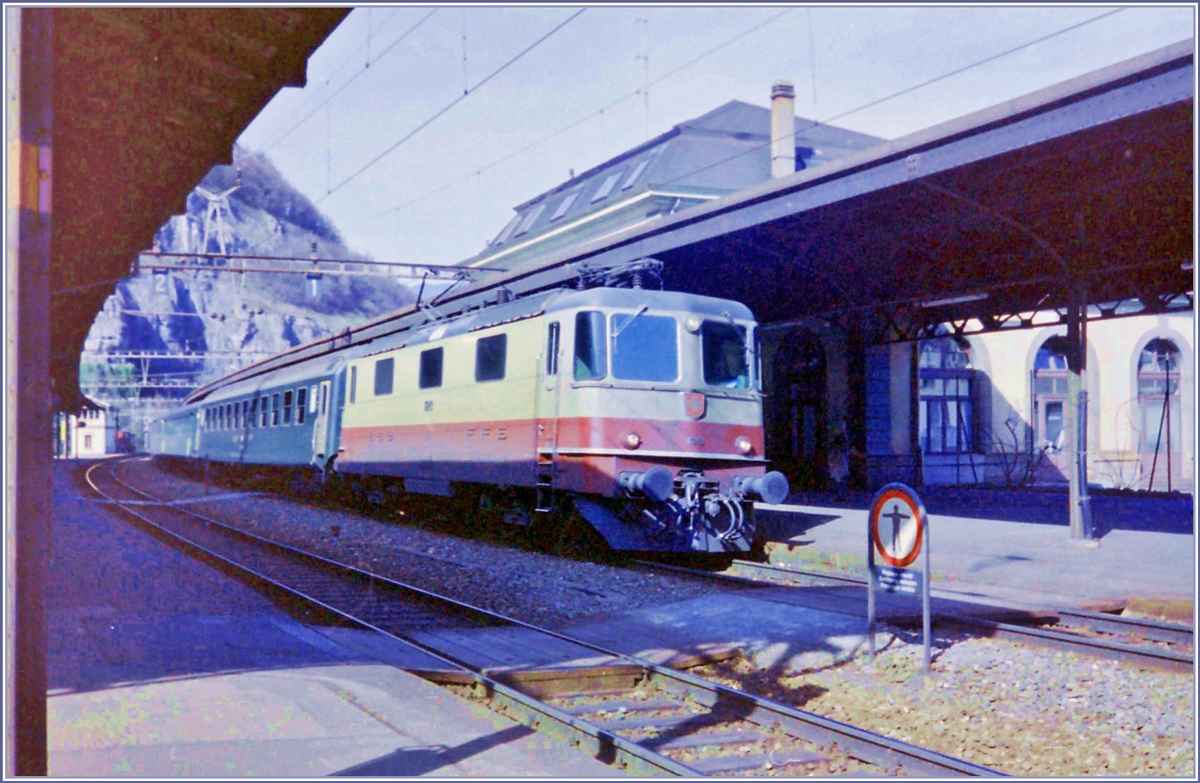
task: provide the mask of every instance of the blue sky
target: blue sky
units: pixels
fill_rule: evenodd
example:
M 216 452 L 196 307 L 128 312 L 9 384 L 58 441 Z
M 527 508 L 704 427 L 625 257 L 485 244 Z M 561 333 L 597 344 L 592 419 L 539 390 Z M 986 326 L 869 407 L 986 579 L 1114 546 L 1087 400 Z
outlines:
M 238 142 L 251 153 L 264 154 L 331 219 L 350 247 L 383 262 L 455 263 L 473 255 L 508 222 L 513 207 L 614 155 L 735 98 L 766 107 L 772 82 L 783 78 L 796 84 L 796 113 L 891 140 L 1195 35 L 1193 6 L 971 6 L 604 6 L 356 7 L 309 61 L 307 87 L 284 89 L 249 126 Z M 931 84 L 862 110 L 857 108 L 936 79 Z M 532 45 L 530 50 L 476 89 L 476 85 Z M 977 67 L 968 66 L 1014 49 Z

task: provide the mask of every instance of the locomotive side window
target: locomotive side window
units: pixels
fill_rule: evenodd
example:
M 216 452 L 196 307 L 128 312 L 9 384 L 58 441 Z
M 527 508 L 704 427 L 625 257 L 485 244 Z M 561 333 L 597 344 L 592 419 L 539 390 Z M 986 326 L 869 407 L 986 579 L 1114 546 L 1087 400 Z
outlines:
M 644 315 L 644 309 L 634 314 L 616 314 L 612 316 L 612 372 L 614 378 L 629 380 L 666 382 L 675 381 L 679 374 L 678 363 L 677 323 L 673 317 Z
M 276 393 L 272 395 L 271 408 L 271 426 L 279 426 L 280 422 L 280 395 Z
M 269 397 L 264 394 L 261 398 L 260 412 L 261 410 L 260 422 L 260 426 L 264 428 L 268 426 L 269 422 Z
M 304 424 L 307 405 L 307 397 L 308 389 L 305 387 L 301 387 L 296 390 L 296 424 Z
M 375 396 L 380 396 L 389 395 L 393 392 L 394 369 L 394 358 L 388 358 L 376 361 L 374 379 L 374 392 Z
M 357 376 L 357 367 L 351 367 L 350 373 L 349 396 L 349 402 L 352 404 L 356 402 Z
M 746 335 L 746 328 L 727 323 L 711 321 L 704 321 L 701 328 L 704 378 L 705 384 L 727 388 L 746 389 L 750 388 L 750 372 L 747 354 Z
M 500 334 L 490 337 L 482 338 L 477 341 L 475 373 L 475 381 L 480 382 L 504 379 L 505 375 L 507 334 Z
M 423 389 L 439 387 L 442 385 L 443 371 L 443 357 L 444 351 L 442 347 L 422 351 L 420 355 L 419 382 L 419 388 Z
M 292 416 L 293 394 L 293 390 L 285 390 L 283 394 L 283 412 L 282 423 L 286 425 L 290 424 Z
M 606 327 L 604 314 L 596 311 L 584 311 L 576 314 L 575 329 L 575 341 L 574 378 L 578 380 L 590 380 L 603 378 L 606 374 L 607 357 L 606 346 Z
M 559 322 L 551 322 L 548 327 L 548 334 L 546 352 L 546 375 L 556 375 L 558 372 L 558 359 L 560 336 L 560 326 Z

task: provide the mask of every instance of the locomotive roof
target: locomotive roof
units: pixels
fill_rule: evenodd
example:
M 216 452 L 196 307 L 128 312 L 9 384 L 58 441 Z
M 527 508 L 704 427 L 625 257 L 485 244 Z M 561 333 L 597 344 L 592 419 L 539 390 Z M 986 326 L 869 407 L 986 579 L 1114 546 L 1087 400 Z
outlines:
M 431 321 L 414 328 L 400 330 L 281 367 L 227 381 L 217 380 L 206 390 L 189 398 L 187 403 L 212 402 L 229 399 L 261 388 L 289 384 L 330 373 L 341 363 L 399 348 L 454 336 L 547 313 L 584 307 L 637 308 L 647 304 L 649 312 L 660 311 L 685 312 L 741 320 L 754 320 L 751 311 L 744 305 L 735 301 L 678 292 L 641 289 L 598 287 L 583 290 L 559 289 L 529 295 L 501 304 L 495 304 L 447 319 Z

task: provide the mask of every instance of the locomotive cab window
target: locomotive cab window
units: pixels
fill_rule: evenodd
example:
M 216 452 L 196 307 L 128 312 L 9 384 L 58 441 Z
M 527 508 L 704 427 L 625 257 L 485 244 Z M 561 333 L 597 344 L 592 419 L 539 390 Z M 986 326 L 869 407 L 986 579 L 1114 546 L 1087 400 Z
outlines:
M 507 334 L 501 334 L 477 340 L 476 349 L 475 380 L 480 382 L 504 379 L 505 375 Z
M 442 385 L 443 371 L 443 357 L 444 351 L 442 347 L 421 351 L 420 357 L 419 378 L 419 388 L 423 389 L 439 387 Z
M 678 356 L 677 323 L 673 317 L 646 315 L 644 308 L 633 314 L 613 314 L 612 319 L 612 373 L 614 378 L 639 381 L 672 382 L 678 378 Z
M 559 322 L 551 322 L 548 327 L 548 333 L 546 351 L 546 360 L 545 369 L 546 375 L 556 375 L 558 372 L 558 359 L 560 336 L 560 326 Z
M 304 424 L 307 405 L 307 395 L 308 391 L 306 387 L 301 387 L 296 390 L 296 424 Z
M 750 369 L 747 355 L 746 328 L 727 323 L 711 321 L 704 321 L 701 328 L 704 380 L 707 385 L 729 388 L 742 389 L 750 389 Z
M 380 396 L 389 395 L 393 392 L 394 369 L 394 358 L 380 359 L 375 364 L 374 387 L 374 392 L 375 396 Z
M 606 327 L 604 314 L 596 311 L 577 312 L 575 323 L 574 378 L 578 380 L 591 380 L 603 378 L 607 372 Z

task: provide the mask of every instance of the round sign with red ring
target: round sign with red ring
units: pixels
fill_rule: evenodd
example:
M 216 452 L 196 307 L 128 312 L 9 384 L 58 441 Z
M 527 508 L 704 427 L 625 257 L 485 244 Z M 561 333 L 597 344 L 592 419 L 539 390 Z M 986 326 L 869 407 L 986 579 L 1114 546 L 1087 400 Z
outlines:
M 902 569 L 912 564 L 920 554 L 923 541 L 925 511 L 922 503 L 904 486 L 890 485 L 882 490 L 876 498 L 870 510 L 869 521 L 872 542 L 876 552 L 887 565 Z M 890 529 L 881 531 L 881 524 Z

